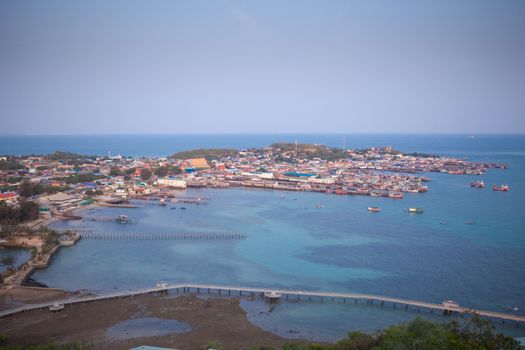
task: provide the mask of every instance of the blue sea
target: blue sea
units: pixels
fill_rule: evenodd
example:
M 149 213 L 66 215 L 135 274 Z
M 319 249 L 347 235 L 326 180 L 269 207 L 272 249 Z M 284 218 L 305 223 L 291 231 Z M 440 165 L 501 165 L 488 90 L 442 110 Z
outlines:
M 337 147 L 360 148 L 390 145 L 405 152 L 424 152 L 479 161 L 506 163 L 509 169 L 492 169 L 482 176 L 455 175 L 428 173 L 430 192 L 422 194 L 408 194 L 401 200 L 368 197 L 241 189 L 190 189 L 180 192 L 180 196 L 198 196 L 210 198 L 208 205 L 185 205 L 185 211 L 176 204 L 163 207 L 153 203 L 137 202 L 138 209 L 99 208 L 83 212 L 85 220 L 56 223 L 56 229 L 78 228 L 100 232 L 226 232 L 247 234 L 245 240 L 148 241 L 120 240 L 108 241 L 82 240 L 75 246 L 60 250 L 54 257 L 50 267 L 33 273 L 33 278 L 52 287 L 100 292 L 151 286 L 159 281 L 213 283 L 329 291 L 351 291 L 435 302 L 452 299 L 464 306 L 525 315 L 525 213 L 522 205 L 525 194 L 525 135 L 360 135 L 302 135 L 72 136 L 26 136 L 0 137 L 0 154 L 37 154 L 62 150 L 91 154 L 118 154 L 140 156 L 165 156 L 183 149 L 214 147 L 251 148 L 282 141 L 320 143 Z M 342 337 L 350 330 L 373 331 L 420 316 L 440 321 L 450 319 L 426 312 L 385 307 L 325 302 L 281 302 L 271 309 L 265 302 L 243 300 L 242 305 L 253 323 L 283 336 L 320 340 L 334 340 Z M 498 329 L 515 336 L 525 336 L 523 329 L 510 325 L 498 325 Z M 127 226 L 102 219 L 125 213 L 132 220 Z M 491 185 L 508 183 L 512 190 L 507 193 L 491 191 Z M 484 189 L 469 188 L 468 183 L 481 178 L 488 186 Z M 423 207 L 425 212 L 419 215 L 405 213 L 407 207 Z M 380 206 L 381 213 L 368 213 L 367 206 Z

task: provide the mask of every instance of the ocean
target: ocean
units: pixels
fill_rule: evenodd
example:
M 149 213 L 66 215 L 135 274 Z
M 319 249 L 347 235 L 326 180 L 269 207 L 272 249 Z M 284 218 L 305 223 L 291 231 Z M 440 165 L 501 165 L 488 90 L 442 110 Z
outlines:
M 51 266 L 32 274 L 35 280 L 57 288 L 103 292 L 151 286 L 160 281 L 227 284 L 326 291 L 345 291 L 375 294 L 434 302 L 452 299 L 463 306 L 525 315 L 525 217 L 522 204 L 525 193 L 525 135 L 360 135 L 238 135 L 130 136 L 26 136 L 0 137 L 0 154 L 48 153 L 57 150 L 94 154 L 118 154 L 138 156 L 165 156 L 184 149 L 215 147 L 247 148 L 264 146 L 280 141 L 321 143 L 336 147 L 359 148 L 390 145 L 404 152 L 421 152 L 508 164 L 508 170 L 492 169 L 482 176 L 454 175 L 428 172 L 430 192 L 422 194 L 408 194 L 401 200 L 382 198 L 264 190 L 230 189 L 190 189 L 180 192 L 180 196 L 197 196 L 209 198 L 208 205 L 185 204 L 186 210 L 181 210 L 179 203 L 162 207 L 155 203 L 137 202 L 138 209 L 99 208 L 83 212 L 85 220 L 55 223 L 53 227 L 59 229 L 76 228 L 98 232 L 224 232 L 246 234 L 244 240 L 147 241 L 119 240 L 82 240 L 74 246 L 60 250 L 53 258 Z M 271 309 L 265 302 L 243 300 L 242 305 L 253 323 L 283 336 L 317 340 L 336 340 L 352 329 L 370 332 L 419 316 L 444 322 L 450 318 L 424 311 L 402 310 L 385 307 L 314 301 L 310 302 L 282 301 Z M 504 332 L 516 336 L 524 336 L 522 329 L 506 324 L 497 327 Z M 126 226 L 106 219 L 125 213 L 132 220 Z M 491 185 L 508 183 L 512 190 L 507 193 L 491 191 Z M 469 188 L 469 182 L 482 178 L 487 185 L 485 189 Z M 409 215 L 405 210 L 409 207 L 422 207 L 426 211 L 420 215 Z M 381 213 L 368 213 L 367 206 L 380 206 Z

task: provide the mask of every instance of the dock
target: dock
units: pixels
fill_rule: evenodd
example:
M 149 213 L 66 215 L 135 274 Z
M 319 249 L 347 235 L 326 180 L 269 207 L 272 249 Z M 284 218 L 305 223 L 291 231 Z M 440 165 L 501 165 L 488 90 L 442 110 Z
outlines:
M 448 314 L 455 313 L 459 314 L 476 315 L 493 320 L 516 322 L 516 326 L 525 322 L 525 316 L 521 315 L 496 312 L 462 307 L 458 305 L 452 305 L 448 302 L 436 303 L 368 294 L 313 291 L 236 286 L 204 284 L 171 284 L 161 283 L 154 287 L 111 293 L 97 296 L 79 297 L 45 303 L 25 305 L 11 309 L 0 311 L 0 318 L 34 310 L 47 309 L 57 304 L 67 307 L 76 304 L 100 301 L 151 294 L 164 294 L 169 292 L 182 293 L 204 293 L 222 296 L 247 296 L 266 295 L 279 296 L 287 300 L 308 301 L 315 299 L 322 301 L 332 301 L 360 303 L 366 302 L 369 306 L 375 304 L 382 307 L 387 306 L 403 308 L 408 311 L 408 308 L 425 309 L 431 312 L 438 311 Z
M 154 233 L 97 233 L 85 232 L 79 234 L 82 239 L 101 240 L 239 240 L 246 239 L 247 235 L 240 233 L 226 233 L 218 232 L 214 233 L 200 232 L 190 232 L 186 233 L 180 232 Z

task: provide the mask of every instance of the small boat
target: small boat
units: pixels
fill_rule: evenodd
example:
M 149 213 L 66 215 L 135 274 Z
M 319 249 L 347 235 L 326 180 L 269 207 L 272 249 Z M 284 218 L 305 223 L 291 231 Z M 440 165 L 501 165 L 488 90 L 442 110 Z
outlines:
M 166 206 L 166 202 L 164 198 L 161 198 L 160 201 L 160 205 L 162 206 Z
M 484 188 L 485 186 L 484 182 L 482 180 L 478 180 L 480 181 L 477 181 L 470 183 L 470 187 L 479 188 Z
M 119 215 L 116 219 L 116 221 L 122 224 L 124 224 L 128 223 L 128 216 L 126 215 Z
M 404 196 L 402 192 L 389 192 L 388 195 L 389 198 L 396 199 L 402 199 Z
M 186 207 L 182 207 L 179 209 L 183 210 L 186 210 Z
M 470 225 L 475 225 L 475 222 L 473 221 L 466 221 L 465 224 Z
M 368 207 L 368 211 L 373 212 L 380 212 L 381 210 L 381 208 L 377 207 Z
M 411 213 L 423 213 L 423 209 L 422 208 L 418 208 L 413 207 L 409 208 L 408 207 L 408 212 Z
M 506 192 L 510 190 L 510 187 L 509 186 L 505 184 L 506 185 L 496 186 L 494 184 L 493 189 L 495 191 L 499 191 Z
M 171 207 L 172 208 L 169 208 L 173 210 L 177 208 L 175 207 Z
M 320 209 L 325 207 L 321 204 L 317 204 L 316 207 L 316 208 Z

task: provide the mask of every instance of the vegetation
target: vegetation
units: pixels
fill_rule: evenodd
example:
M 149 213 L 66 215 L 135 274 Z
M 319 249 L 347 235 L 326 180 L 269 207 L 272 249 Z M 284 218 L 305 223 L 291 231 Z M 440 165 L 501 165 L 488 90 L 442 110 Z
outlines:
M 103 175 L 96 175 L 92 173 L 82 173 L 78 174 L 73 174 L 66 177 L 59 178 L 55 178 L 58 179 L 56 180 L 63 181 L 68 184 L 74 184 L 86 182 L 92 182 L 106 177 Z
M 39 344 L 17 345 L 9 345 L 9 339 L 4 336 L 0 336 L 0 350 L 85 350 L 94 348 L 90 344 L 84 341 L 80 341 L 70 342 L 63 344 L 58 345 L 52 344 Z
M 182 173 L 182 171 L 179 167 L 175 166 L 167 165 L 168 166 L 164 166 L 156 168 L 154 172 L 157 177 L 164 177 L 170 175 L 178 175 Z
M 20 183 L 17 189 L 18 194 L 22 197 L 31 197 L 35 195 L 39 195 L 45 193 L 51 194 L 60 192 L 64 191 L 68 189 L 68 187 L 44 185 L 40 183 L 32 183 L 29 181 L 25 180 Z
M 140 173 L 143 181 L 147 181 L 152 175 L 152 173 L 149 169 L 145 168 L 143 168 Z
M 6 171 L 13 170 L 19 170 L 24 168 L 24 166 L 16 160 L 12 158 L 10 158 L 5 161 L 0 161 L 0 170 L 8 170 Z
M 292 153 L 295 157 L 295 152 L 297 148 L 297 157 L 300 158 L 310 159 L 317 158 L 330 161 L 339 159 L 346 158 L 346 153 L 341 149 L 335 148 L 331 148 L 323 145 L 305 144 L 281 143 L 276 143 L 271 145 L 271 148 L 275 151 L 280 150 L 281 153 Z
M 96 156 L 89 156 L 71 152 L 57 151 L 55 151 L 55 152 L 46 156 L 47 159 L 66 162 L 67 163 L 77 163 L 80 161 L 84 161 L 89 160 L 96 159 Z
M 24 200 L 19 200 L 19 207 L 13 207 L 7 206 L 4 202 L 0 202 L 0 224 L 5 225 L 16 225 L 24 221 L 34 220 L 38 218 L 38 206 L 35 202 Z
M 232 157 L 238 155 L 239 150 L 231 149 L 194 149 L 196 150 L 191 150 L 174 153 L 170 158 L 185 160 L 195 158 L 205 158 L 207 161 L 216 160 L 228 157 Z
M 511 337 L 493 333 L 493 328 L 489 321 L 474 317 L 462 323 L 455 321 L 445 324 L 436 323 L 418 318 L 411 322 L 393 326 L 373 336 L 358 332 L 351 332 L 343 339 L 333 344 L 303 344 L 291 343 L 283 346 L 281 350 L 382 350 L 397 349 L 401 350 L 408 349 L 421 350 L 448 349 L 467 350 L 471 349 L 484 350 L 520 350 L 520 344 Z M 251 350 L 271 350 L 271 347 L 255 347 Z

